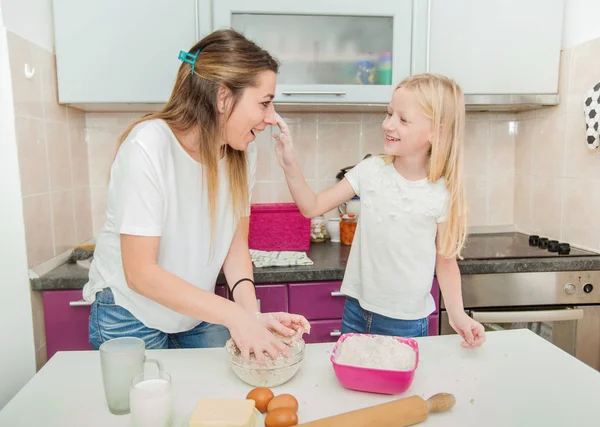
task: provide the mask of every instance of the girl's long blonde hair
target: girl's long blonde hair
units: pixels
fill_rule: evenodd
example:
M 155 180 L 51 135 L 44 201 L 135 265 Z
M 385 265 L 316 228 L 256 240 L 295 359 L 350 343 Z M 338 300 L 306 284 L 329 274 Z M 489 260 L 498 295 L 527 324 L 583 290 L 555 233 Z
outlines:
M 121 136 L 117 146 L 117 151 L 134 127 L 140 123 L 155 119 L 163 119 L 174 132 L 185 132 L 197 125 L 199 131 L 198 148 L 199 160 L 203 167 L 208 197 L 211 224 L 215 227 L 217 223 L 218 163 L 221 156 L 225 155 L 231 196 L 236 221 L 248 212 L 249 202 L 246 156 L 245 151 L 236 151 L 226 144 L 223 149 L 218 142 L 223 135 L 224 122 L 219 125 L 218 98 L 218 90 L 222 86 L 231 92 L 231 109 L 229 115 L 235 109 L 246 88 L 258 85 L 259 73 L 266 71 L 278 72 L 279 64 L 270 54 L 234 30 L 219 30 L 210 34 L 193 46 L 189 52 L 193 55 L 198 53 L 193 72 L 189 63 L 185 62 L 181 63 L 169 101 L 161 111 L 144 116 L 129 126 Z M 177 51 L 172 53 L 175 61 Z
M 449 194 L 447 217 L 445 232 L 441 236 L 441 243 L 440 254 L 448 258 L 453 257 L 461 258 L 461 252 L 467 237 L 467 211 L 465 195 L 463 184 L 463 155 L 465 116 L 465 108 L 463 92 L 457 83 L 451 79 L 440 75 L 426 73 L 408 77 L 396 86 L 396 90 L 401 87 L 410 91 L 415 97 L 421 108 L 421 113 L 432 121 L 433 134 L 428 162 L 428 182 L 436 182 L 443 177 Z M 388 161 L 393 161 L 393 156 L 389 156 Z

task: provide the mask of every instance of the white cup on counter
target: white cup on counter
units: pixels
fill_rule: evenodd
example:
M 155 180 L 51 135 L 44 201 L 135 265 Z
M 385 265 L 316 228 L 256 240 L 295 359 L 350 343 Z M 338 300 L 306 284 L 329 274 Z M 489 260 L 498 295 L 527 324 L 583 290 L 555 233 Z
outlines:
M 103 343 L 99 348 L 102 376 L 106 399 L 110 412 L 116 415 L 128 414 L 130 411 L 130 388 L 132 380 L 136 375 L 144 373 L 144 365 L 148 363 L 152 363 L 156 365 L 159 372 L 163 371 L 162 363 L 158 360 L 152 359 L 147 359 L 145 355 L 145 344 L 142 339 L 134 337 L 124 337 L 109 340 Z
M 332 242 L 336 243 L 340 242 L 340 224 L 341 218 L 337 217 L 327 219 L 326 228 Z

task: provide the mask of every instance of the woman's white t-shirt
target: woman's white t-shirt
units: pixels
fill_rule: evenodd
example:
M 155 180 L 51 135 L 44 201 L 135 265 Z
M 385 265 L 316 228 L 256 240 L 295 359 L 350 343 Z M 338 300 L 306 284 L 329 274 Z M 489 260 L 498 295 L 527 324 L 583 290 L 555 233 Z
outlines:
M 435 303 L 430 293 L 433 279 L 436 257 L 436 244 L 437 224 L 446 220 L 448 194 L 443 178 L 432 184 L 428 180 L 410 181 L 399 174 L 391 163 L 387 165 L 381 157 L 371 157 L 361 162 L 346 174 L 346 178 L 360 199 L 360 214 L 341 289 L 343 293 L 358 300 L 364 309 L 392 318 L 410 320 L 425 318 L 435 310 Z
M 122 144 L 112 165 L 108 193 L 105 225 L 98 237 L 88 282 L 82 292 L 86 301 L 94 301 L 96 292 L 108 287 L 112 289 L 116 303 L 129 311 L 146 326 L 168 333 L 188 331 L 199 324 L 200 320 L 178 313 L 131 290 L 126 283 L 121 257 L 120 234 L 143 236 L 160 236 L 159 266 L 196 286 L 213 293 L 217 278 L 226 257 L 236 229 L 225 160 L 219 161 L 219 186 L 217 200 L 217 224 L 211 225 L 208 199 L 202 165 L 190 157 L 181 146 L 167 124 L 161 120 L 150 120 L 137 125 Z M 246 152 L 248 161 L 248 183 L 250 196 L 253 186 L 256 167 L 257 151 L 255 144 L 251 143 Z M 213 248 L 211 252 L 211 232 Z

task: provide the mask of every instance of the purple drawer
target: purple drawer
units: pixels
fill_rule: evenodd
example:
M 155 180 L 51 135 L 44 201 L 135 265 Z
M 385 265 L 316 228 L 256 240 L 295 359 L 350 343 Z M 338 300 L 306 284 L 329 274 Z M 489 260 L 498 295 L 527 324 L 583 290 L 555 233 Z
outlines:
M 82 290 L 58 290 L 56 291 L 44 291 L 42 295 L 43 299 L 45 328 L 46 335 L 47 356 L 49 360 L 57 351 L 78 350 L 88 350 L 93 349 L 89 343 L 89 323 L 90 307 L 86 302 L 82 301 Z
M 435 336 L 439 335 L 439 317 L 437 313 L 433 313 L 435 314 L 431 314 L 428 318 L 428 335 L 431 336 Z
M 256 285 L 256 296 L 258 300 L 260 311 L 264 313 L 273 312 L 288 312 L 288 292 L 287 285 L 283 284 L 276 285 Z
M 341 319 L 311 321 L 311 333 L 302 336 L 306 343 L 317 343 L 336 342 L 341 335 L 342 320 Z
M 339 292 L 341 285 L 341 281 L 331 281 L 327 282 L 299 283 L 289 285 L 290 302 L 289 305 L 290 312 L 303 315 L 309 320 L 330 319 L 341 319 L 343 312 L 345 300 L 345 296 Z

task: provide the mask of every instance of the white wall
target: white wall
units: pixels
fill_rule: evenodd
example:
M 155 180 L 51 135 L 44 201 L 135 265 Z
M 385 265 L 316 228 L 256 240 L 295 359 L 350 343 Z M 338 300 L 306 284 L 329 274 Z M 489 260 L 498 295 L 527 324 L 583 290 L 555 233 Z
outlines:
M 13 32 L 45 49 L 53 52 L 54 40 L 52 10 L 52 0 L 1 0 L 4 18 L 4 25 L 9 31 Z
M 565 0 L 564 20 L 563 33 L 562 48 L 567 49 L 592 39 L 600 37 L 600 0 Z
M 0 192 L 0 235 L 2 239 L 0 243 L 0 401 L 0 410 L 35 373 L 35 358 L 31 304 L 28 275 L 22 202 L 14 121 L 13 101 L 11 79 L 6 40 L 6 30 L 2 24 L 2 8 L 0 4 L 0 181 L 2 188 Z

